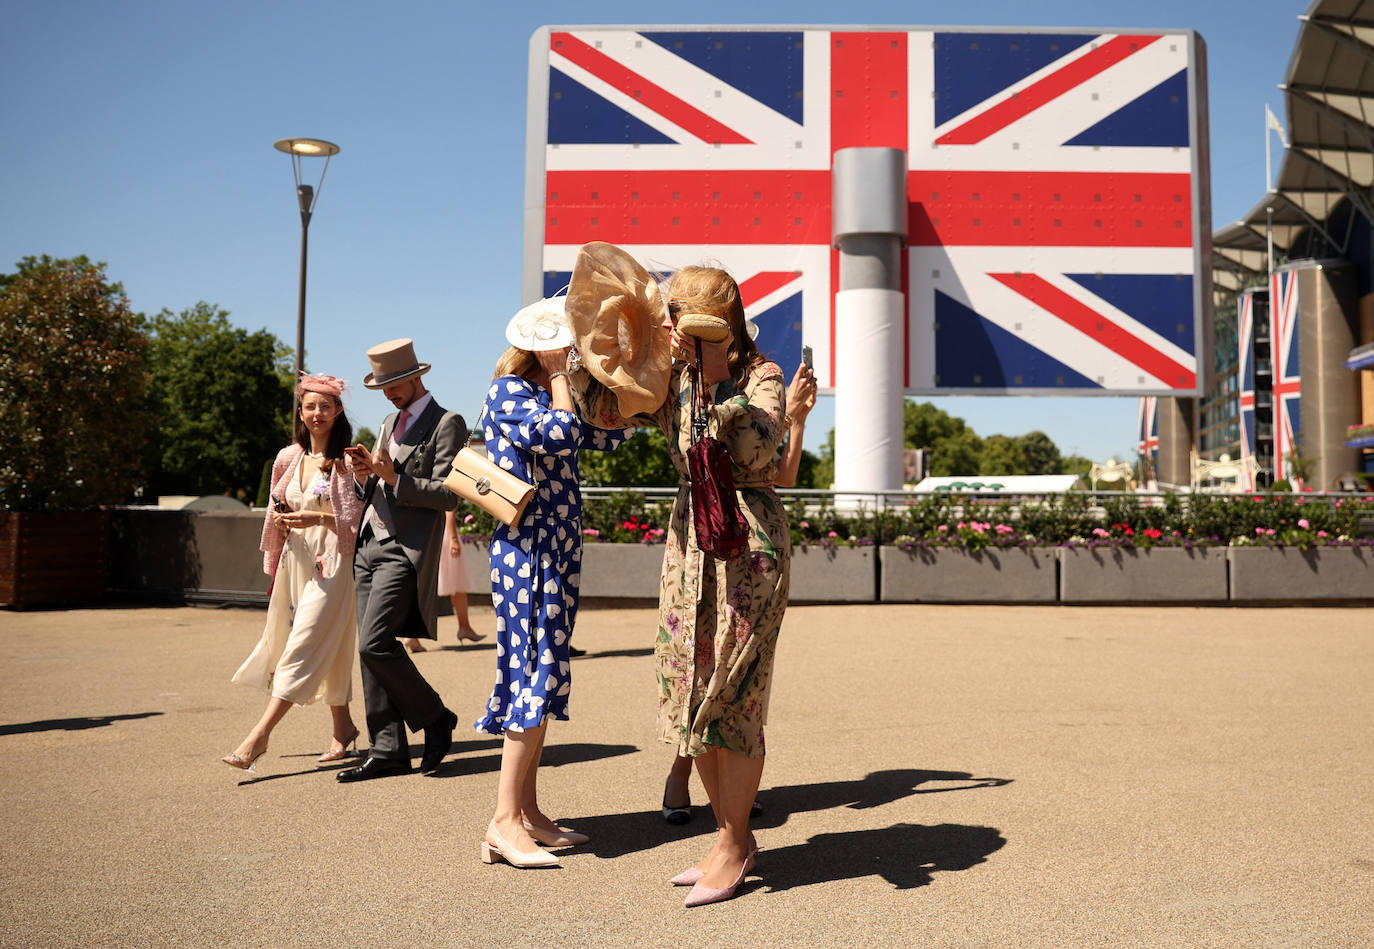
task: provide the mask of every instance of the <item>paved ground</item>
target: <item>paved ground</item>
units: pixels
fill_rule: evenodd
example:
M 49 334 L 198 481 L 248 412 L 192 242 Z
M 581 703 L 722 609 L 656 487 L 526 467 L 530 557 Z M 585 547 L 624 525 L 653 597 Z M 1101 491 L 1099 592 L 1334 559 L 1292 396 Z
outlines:
M 0 669 L 0 786 L 9 823 L 0 846 L 0 945 L 9 946 L 1128 946 L 1368 946 L 1374 943 L 1374 644 L 1367 611 L 1342 609 L 1132 609 L 862 606 L 793 608 L 786 621 L 773 700 L 757 873 L 737 900 L 687 911 L 666 879 L 703 853 L 711 824 L 705 808 L 682 830 L 665 826 L 656 810 L 669 751 L 652 739 L 651 609 L 585 610 L 576 637 L 592 654 L 575 662 L 574 721 L 553 726 L 541 784 L 548 810 L 595 837 L 552 871 L 481 865 L 476 851 L 494 800 L 498 742 L 464 731 L 440 773 L 341 786 L 313 760 L 326 744 L 329 716 L 317 706 L 290 712 L 254 779 L 219 764 L 261 711 L 262 698 L 227 681 L 258 635 L 263 612 L 243 609 L 116 609 L 0 614 L 9 660 Z M 492 647 L 453 647 L 453 619 L 445 619 L 445 649 L 419 656 L 421 666 L 465 723 L 476 718 L 491 679 Z

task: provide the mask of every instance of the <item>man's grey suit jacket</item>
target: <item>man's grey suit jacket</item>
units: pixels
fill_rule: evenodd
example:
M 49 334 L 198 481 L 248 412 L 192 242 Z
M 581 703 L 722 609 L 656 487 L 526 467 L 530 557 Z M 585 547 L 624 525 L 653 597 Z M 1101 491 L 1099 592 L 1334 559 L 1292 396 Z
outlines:
M 393 458 L 398 480 L 393 488 L 373 474 L 360 489 L 365 503 L 359 530 L 360 536 L 368 521 L 368 510 L 375 491 L 383 491 L 392 516 L 394 538 L 402 546 L 415 569 L 417 586 L 417 603 L 429 639 L 437 638 L 437 577 L 444 527 L 443 512 L 455 509 L 458 497 L 442 485 L 457 452 L 467 442 L 468 430 L 462 417 L 455 413 L 447 413 L 432 399 L 426 409 L 410 423 L 400 440 Z M 399 413 L 393 413 L 384 420 L 378 444 L 384 446 L 388 444 Z

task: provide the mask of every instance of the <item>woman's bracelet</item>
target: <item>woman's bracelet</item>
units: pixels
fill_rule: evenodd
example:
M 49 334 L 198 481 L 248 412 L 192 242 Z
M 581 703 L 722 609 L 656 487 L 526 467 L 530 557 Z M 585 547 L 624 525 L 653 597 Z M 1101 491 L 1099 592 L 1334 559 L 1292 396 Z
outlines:
M 784 426 L 790 428 L 794 421 L 793 417 L 790 413 L 784 412 L 783 418 L 783 422 Z
M 569 371 L 565 370 L 557 370 L 549 374 L 550 381 L 556 377 L 560 377 L 568 378 L 570 375 Z

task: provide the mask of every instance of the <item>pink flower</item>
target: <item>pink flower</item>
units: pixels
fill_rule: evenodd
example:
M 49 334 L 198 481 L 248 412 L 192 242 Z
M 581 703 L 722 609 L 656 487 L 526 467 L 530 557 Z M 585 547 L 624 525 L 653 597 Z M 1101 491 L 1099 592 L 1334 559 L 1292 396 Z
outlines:
M 598 537 L 600 536 L 600 532 L 596 529 L 592 528 L 587 528 L 582 531 L 583 536 Z
M 1093 535 L 1102 538 L 1106 538 L 1110 536 L 1110 532 L 1105 529 L 1099 527 L 1092 530 Z
M 1275 536 L 1275 529 L 1266 529 L 1264 532 L 1266 536 Z
M 1298 526 L 1305 529 L 1310 527 L 1310 523 L 1307 519 L 1303 518 L 1298 520 Z
M 940 524 L 937 529 L 938 532 L 946 532 L 948 529 L 948 525 Z
M 1003 524 L 996 525 L 996 532 L 1001 535 L 1009 534 L 1013 532 L 1013 528 L 1011 526 Z
M 809 522 L 805 520 L 801 520 L 799 523 L 799 527 L 803 529 L 809 528 L 810 526 Z
M 1261 527 L 1255 527 L 1255 534 L 1262 536 L 1266 530 Z
M 830 538 L 835 538 L 839 535 L 833 530 L 828 532 L 827 536 Z
M 463 523 L 467 524 L 472 522 L 474 519 L 474 515 L 470 513 L 464 517 Z
M 1329 536 L 1327 532 L 1323 530 L 1318 530 L 1316 536 L 1320 538 L 1325 538 Z

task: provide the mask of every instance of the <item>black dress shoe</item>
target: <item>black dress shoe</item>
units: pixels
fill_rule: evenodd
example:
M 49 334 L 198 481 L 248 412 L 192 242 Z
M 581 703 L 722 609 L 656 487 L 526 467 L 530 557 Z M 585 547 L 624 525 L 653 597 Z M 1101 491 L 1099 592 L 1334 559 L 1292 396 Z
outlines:
M 421 773 L 428 773 L 437 769 L 449 751 L 452 743 L 453 732 L 457 725 L 456 714 L 445 708 L 437 720 L 424 730 L 425 736 L 424 751 L 420 766 Z
M 396 775 L 409 774 L 413 771 L 408 759 L 394 759 L 377 757 L 370 754 L 359 767 L 338 771 L 335 778 L 340 782 L 346 783 Z

